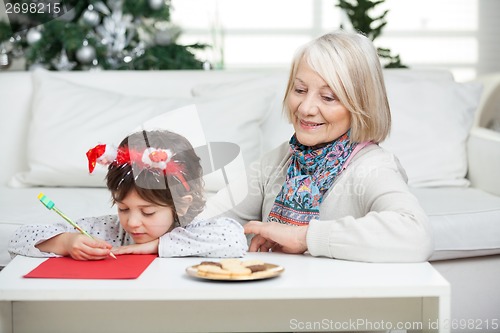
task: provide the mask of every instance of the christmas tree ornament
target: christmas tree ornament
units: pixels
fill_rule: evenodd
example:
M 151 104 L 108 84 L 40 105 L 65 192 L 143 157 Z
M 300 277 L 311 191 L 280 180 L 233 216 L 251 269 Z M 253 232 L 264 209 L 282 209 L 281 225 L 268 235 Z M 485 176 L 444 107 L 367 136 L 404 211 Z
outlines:
M 24 57 L 25 52 L 24 51 L 22 44 L 23 39 L 20 33 L 15 33 L 9 40 L 9 41 L 13 46 L 11 53 L 14 58 L 19 58 Z
M 11 53 L 14 48 L 14 41 L 13 37 L 10 38 L 0 43 L 0 51 L 3 53 Z
M 8 54 L 6 49 L 1 49 L 0 52 L 0 70 L 4 70 L 9 68 L 11 65 L 11 58 L 9 52 Z
M 160 21 L 154 23 L 154 27 L 156 31 L 154 38 L 156 44 L 162 46 L 168 45 L 174 43 L 180 34 L 180 29 L 176 26 L 166 21 Z
M 99 65 L 99 61 L 96 59 L 95 58 L 92 62 L 91 67 L 90 65 L 89 71 L 101 71 L 102 69 L 103 68 Z
M 146 47 L 144 42 L 142 41 L 141 41 L 132 49 L 131 54 L 132 54 L 137 58 L 141 56 L 145 53 Z
M 165 5 L 165 1 L 163 0 L 148 0 L 148 4 L 151 9 L 155 10 L 159 10 Z
M 162 46 L 168 45 L 172 43 L 172 37 L 169 30 L 158 30 L 155 34 L 154 39 L 156 44 Z
M 142 43 L 146 45 L 154 45 L 154 37 L 152 34 L 157 30 L 152 27 L 152 23 L 148 22 L 151 20 L 147 19 L 142 20 L 142 24 L 137 26 L 137 31 L 136 29 L 138 39 L 140 43 Z
M 94 11 L 94 7 L 91 3 L 91 5 L 89 5 L 87 9 L 83 12 L 82 17 L 83 22 L 89 26 L 93 27 L 97 26 L 100 22 L 100 17 L 99 13 L 95 10 Z
M 106 16 L 110 15 L 111 13 L 108 7 L 101 1 L 96 1 L 98 2 L 94 2 L 93 5 L 95 9 L 96 10 L 102 14 Z
M 29 29 L 26 35 L 26 40 L 29 45 L 33 45 L 39 41 L 40 41 L 42 37 L 42 33 L 37 29 L 36 28 L 33 28 Z
M 211 70 L 212 68 L 212 66 L 210 62 L 209 61 L 205 61 L 202 66 L 203 70 Z
M 90 45 L 88 45 L 88 41 L 85 40 L 82 47 L 79 48 L 76 52 L 76 59 L 82 64 L 90 64 L 96 57 L 96 51 L 94 47 Z
M 107 54 L 109 58 L 109 62 L 113 68 L 119 65 L 119 61 L 123 60 L 119 55 L 128 47 L 135 34 L 135 26 L 132 22 L 133 18 L 131 14 L 123 14 L 121 9 L 115 6 L 110 16 L 104 17 L 102 24 L 95 28 L 97 33 L 101 39 L 102 44 L 107 47 Z M 116 59 L 121 58 L 121 60 Z
M 111 10 L 112 12 L 115 11 L 121 11 L 123 8 L 123 0 L 108 0 L 107 2 L 108 6 Z
M 73 69 L 76 65 L 76 62 L 73 62 L 69 60 L 65 49 L 63 49 L 58 57 L 54 58 L 51 63 L 58 71 L 69 71 Z

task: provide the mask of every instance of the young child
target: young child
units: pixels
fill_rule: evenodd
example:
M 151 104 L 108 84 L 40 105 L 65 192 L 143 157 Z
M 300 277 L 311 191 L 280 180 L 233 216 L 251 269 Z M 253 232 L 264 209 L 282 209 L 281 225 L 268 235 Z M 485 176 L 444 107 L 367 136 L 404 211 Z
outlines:
M 19 255 L 36 257 L 69 256 L 78 260 L 97 260 L 106 258 L 111 254 L 157 254 L 161 257 L 195 256 L 204 257 L 242 257 L 247 250 L 247 242 L 241 225 L 234 220 L 227 218 L 205 220 L 195 217 L 203 210 L 205 203 L 203 192 L 202 168 L 200 162 L 191 145 L 183 136 L 167 131 L 143 131 L 129 135 L 123 140 L 115 152 L 104 145 L 98 145 L 87 153 L 89 160 L 89 171 L 92 172 L 96 163 L 109 164 L 106 178 L 107 186 L 118 209 L 118 215 L 83 218 L 75 222 L 95 238 L 94 240 L 79 233 L 69 224 L 63 221 L 59 223 L 47 225 L 26 225 L 18 228 L 10 241 L 8 250 L 12 257 Z

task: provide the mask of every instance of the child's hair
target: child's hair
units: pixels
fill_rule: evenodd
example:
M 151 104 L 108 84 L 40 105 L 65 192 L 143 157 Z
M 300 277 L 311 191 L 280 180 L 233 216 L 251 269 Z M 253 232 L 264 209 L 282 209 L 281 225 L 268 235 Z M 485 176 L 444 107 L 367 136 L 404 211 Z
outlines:
M 122 141 L 118 148 L 119 153 L 126 151 L 127 157 L 124 162 L 118 158 L 109 165 L 106 178 L 107 186 L 112 195 L 113 203 L 122 202 L 131 190 L 135 190 L 141 198 L 151 203 L 172 208 L 177 222 L 184 226 L 190 222 L 203 210 L 205 203 L 203 192 L 203 172 L 200 161 L 189 141 L 181 135 L 165 130 L 157 130 L 155 131 L 144 131 L 131 134 Z M 141 153 L 149 149 L 160 150 L 169 153 L 168 160 L 174 163 L 163 169 L 145 166 L 140 159 L 134 160 L 132 151 Z M 192 199 L 186 212 L 180 219 L 176 212 L 176 208 L 186 204 L 180 199 L 187 195 L 191 195 Z

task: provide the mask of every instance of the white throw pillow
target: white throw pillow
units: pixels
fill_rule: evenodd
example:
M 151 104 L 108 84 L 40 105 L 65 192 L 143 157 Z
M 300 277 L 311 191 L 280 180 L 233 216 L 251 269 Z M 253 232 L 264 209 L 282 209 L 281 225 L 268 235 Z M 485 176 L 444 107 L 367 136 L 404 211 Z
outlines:
M 38 186 L 80 186 L 89 187 L 104 186 L 105 168 L 97 168 L 91 176 L 88 173 L 87 150 L 99 143 L 113 144 L 118 145 L 124 137 L 145 120 L 165 112 L 190 103 L 190 99 L 169 99 L 130 97 L 111 92 L 82 86 L 54 77 L 45 71 L 34 71 L 33 76 L 34 91 L 32 101 L 32 116 L 28 136 L 27 157 L 29 170 L 15 175 L 9 184 L 15 187 Z
M 263 92 L 259 90 L 244 92 L 227 96 L 211 97 L 194 97 L 195 104 L 198 110 L 202 125 L 208 142 L 229 142 L 238 144 L 240 146 L 245 164 L 248 165 L 260 157 L 262 150 L 262 131 L 260 126 L 265 118 L 272 100 L 274 96 L 272 92 Z
M 388 95 L 392 116 L 392 129 L 390 135 L 381 145 L 397 155 L 406 171 L 409 179 L 409 185 L 417 187 L 442 186 L 467 186 L 470 182 L 465 178 L 467 171 L 466 141 L 473 121 L 474 113 L 479 102 L 482 87 L 476 83 L 458 83 L 448 79 L 428 78 L 424 76 L 418 77 L 414 75 L 391 75 L 386 81 Z
M 282 103 L 288 80 L 288 71 L 277 71 L 277 72 L 244 80 L 236 81 L 228 81 L 217 83 L 201 84 L 193 87 L 192 91 L 192 95 L 196 97 L 231 96 L 237 94 L 246 93 L 253 94 L 255 98 L 265 98 L 271 94 L 272 98 L 267 109 L 261 116 L 259 127 L 262 132 L 262 140 L 261 153 L 271 150 L 290 138 L 293 133 L 293 128 L 282 111 Z

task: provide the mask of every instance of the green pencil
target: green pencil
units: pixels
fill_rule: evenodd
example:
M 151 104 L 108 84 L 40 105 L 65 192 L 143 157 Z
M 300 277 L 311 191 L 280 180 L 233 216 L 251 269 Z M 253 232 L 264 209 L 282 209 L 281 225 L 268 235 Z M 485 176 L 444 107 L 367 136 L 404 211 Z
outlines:
M 55 208 L 55 203 L 42 193 L 38 194 L 38 198 L 43 205 L 50 210 L 54 211 L 70 224 L 81 233 L 92 239 L 94 239 L 91 235 L 84 230 L 74 222 L 72 220 L 56 207 Z M 115 255 L 111 252 L 110 251 L 110 256 L 114 258 L 115 259 L 117 259 Z

